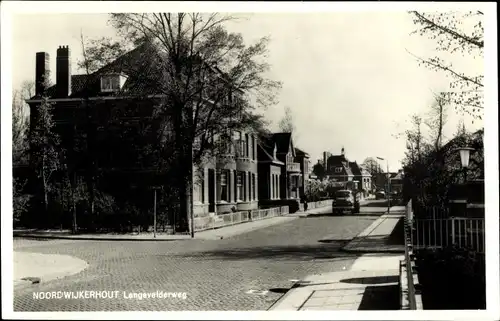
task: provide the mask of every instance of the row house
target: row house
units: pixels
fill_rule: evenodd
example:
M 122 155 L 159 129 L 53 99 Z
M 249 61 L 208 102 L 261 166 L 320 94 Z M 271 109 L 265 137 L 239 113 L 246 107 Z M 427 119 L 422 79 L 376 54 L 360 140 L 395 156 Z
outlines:
M 310 158 L 309 154 L 298 148 L 295 148 L 296 160 L 300 165 L 300 167 L 302 175 L 300 178 L 300 183 L 299 194 L 302 198 L 305 195 L 305 191 L 312 171 L 312 167 L 310 165 Z
M 274 133 L 268 136 L 262 137 L 258 146 L 259 166 L 259 174 L 261 178 L 259 186 L 259 191 L 262 203 L 267 203 L 280 200 L 295 200 L 298 202 L 303 195 L 305 186 L 308 179 L 309 155 L 299 149 L 295 148 L 291 133 Z

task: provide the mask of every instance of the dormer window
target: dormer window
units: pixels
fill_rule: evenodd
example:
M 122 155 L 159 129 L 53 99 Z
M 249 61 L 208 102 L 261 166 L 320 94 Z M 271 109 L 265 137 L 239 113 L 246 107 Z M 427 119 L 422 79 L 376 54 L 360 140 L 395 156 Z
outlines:
M 118 73 L 114 74 L 110 74 L 102 75 L 101 78 L 101 92 L 116 92 L 122 89 L 127 79 L 125 75 Z

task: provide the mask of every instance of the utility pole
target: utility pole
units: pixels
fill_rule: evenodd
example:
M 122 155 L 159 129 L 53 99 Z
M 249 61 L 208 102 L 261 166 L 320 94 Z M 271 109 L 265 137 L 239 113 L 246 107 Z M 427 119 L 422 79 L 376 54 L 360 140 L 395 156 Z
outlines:
M 153 223 L 153 228 L 154 238 L 156 238 L 157 226 L 157 191 L 164 189 L 160 186 L 153 186 L 152 188 L 154 192 L 154 200 Z
M 389 171 L 389 167 L 388 160 L 387 161 L 387 175 L 388 183 L 387 181 L 388 187 L 388 206 L 387 211 L 388 215 L 390 211 L 391 195 L 391 191 L 390 180 L 391 180 Z
M 387 168 L 386 176 L 387 178 L 387 199 L 388 203 L 387 208 L 387 212 L 389 215 L 390 209 L 390 177 L 389 168 L 388 159 L 383 158 L 381 157 L 377 157 L 377 159 L 382 160 L 386 160 Z M 380 168 L 380 163 L 379 166 Z
M 156 224 L 157 226 L 156 211 L 157 195 L 157 191 L 155 188 L 154 193 L 154 227 L 153 225 L 154 229 L 153 230 L 154 234 L 154 238 L 156 238 Z

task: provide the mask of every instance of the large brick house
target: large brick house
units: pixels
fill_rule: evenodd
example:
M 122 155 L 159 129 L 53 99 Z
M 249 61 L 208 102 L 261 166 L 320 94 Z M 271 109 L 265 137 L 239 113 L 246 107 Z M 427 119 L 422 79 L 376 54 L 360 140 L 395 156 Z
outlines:
M 338 182 L 350 182 L 354 180 L 354 174 L 351 169 L 349 160 L 345 157 L 345 150 L 343 147 L 340 155 L 332 155 L 328 157 L 326 161 L 325 172 L 326 176 L 330 179 L 332 179 Z
M 60 134 L 64 148 L 68 151 L 69 168 L 73 171 L 77 183 L 83 181 L 85 166 L 85 159 L 79 148 L 82 134 L 92 127 L 95 163 L 101 179 L 119 186 L 133 187 L 136 180 L 144 180 L 144 176 L 151 176 L 151 185 L 165 183 L 164 178 L 155 176 L 158 169 L 138 155 L 142 139 L 149 134 L 156 134 L 159 126 L 165 126 L 167 132 L 174 132 L 168 125 L 150 122 L 155 105 L 163 103 L 163 97 L 147 86 L 136 75 L 137 70 L 143 69 L 147 72 L 154 72 L 154 62 L 143 57 L 152 48 L 145 43 L 89 75 L 72 75 L 70 49 L 66 46 L 57 48 L 56 67 L 56 84 L 46 89 L 42 85 L 44 77 L 50 72 L 50 55 L 45 52 L 36 52 L 36 95 L 27 101 L 30 107 L 31 126 L 36 122 L 38 106 L 42 103 L 42 95 L 48 97 L 53 107 L 53 115 L 56 125 L 55 130 Z M 244 210 L 257 208 L 258 193 L 257 150 L 256 134 L 249 130 L 230 133 L 233 138 L 226 155 L 221 155 L 207 160 L 200 169 L 193 169 L 198 174 L 194 176 L 193 199 L 196 215 L 202 215 L 211 212 L 221 213 L 230 211 L 234 208 Z M 239 92 L 232 92 L 223 103 L 230 102 L 238 96 Z M 220 79 L 220 70 L 213 69 L 214 79 Z M 114 131 L 120 131 L 120 140 L 114 135 Z M 144 198 L 150 203 L 150 191 Z M 109 121 L 118 118 L 120 125 Z

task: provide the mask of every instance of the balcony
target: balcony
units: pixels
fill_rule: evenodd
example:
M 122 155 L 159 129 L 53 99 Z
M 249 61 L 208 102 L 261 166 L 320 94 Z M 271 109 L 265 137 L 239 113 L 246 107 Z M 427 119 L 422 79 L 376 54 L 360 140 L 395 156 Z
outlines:
M 287 163 L 287 172 L 289 172 L 300 173 L 301 171 L 300 167 L 300 163 Z

